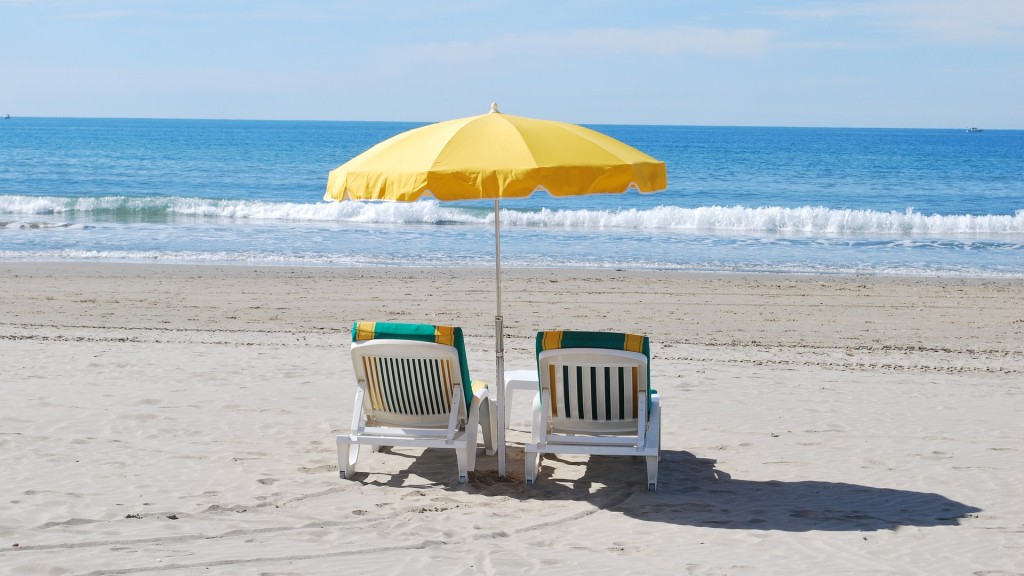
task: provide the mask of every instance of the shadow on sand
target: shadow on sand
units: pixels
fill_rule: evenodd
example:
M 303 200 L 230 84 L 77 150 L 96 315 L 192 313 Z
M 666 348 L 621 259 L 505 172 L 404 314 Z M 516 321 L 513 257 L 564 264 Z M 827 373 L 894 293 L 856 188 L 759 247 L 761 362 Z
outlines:
M 462 486 L 453 483 L 454 457 L 450 451 L 428 450 L 410 458 L 408 469 L 392 477 L 385 485 L 409 488 L 411 478 L 416 477 L 457 490 L 491 496 L 502 496 L 525 500 L 578 500 L 608 511 L 647 521 L 727 529 L 801 531 L 870 531 L 894 529 L 903 526 L 926 527 L 959 525 L 960 520 L 982 510 L 949 499 L 938 494 L 824 481 L 761 481 L 737 479 L 715 468 L 716 460 L 699 458 L 685 451 L 664 451 L 660 465 L 658 492 L 647 492 L 645 467 L 642 460 L 595 456 L 572 461 L 546 456 L 535 487 L 526 487 L 511 464 L 507 478 L 499 479 L 489 468 L 488 458 L 481 457 L 469 484 Z M 551 477 L 556 468 L 583 466 L 586 470 L 570 479 Z M 509 463 L 522 456 L 521 449 L 510 448 Z

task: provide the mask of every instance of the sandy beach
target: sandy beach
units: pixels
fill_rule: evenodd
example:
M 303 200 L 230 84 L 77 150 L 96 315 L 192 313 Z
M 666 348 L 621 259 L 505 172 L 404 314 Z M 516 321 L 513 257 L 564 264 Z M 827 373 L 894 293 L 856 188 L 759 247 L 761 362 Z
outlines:
M 695 274 L 557 269 L 504 271 L 507 369 L 532 367 L 535 331 L 554 328 L 641 332 L 652 340 L 652 381 L 663 399 L 663 449 L 658 492 L 646 492 L 644 465 L 627 458 L 546 457 L 535 487 L 522 484 L 522 444 L 529 439 L 529 397 L 516 395 L 508 440 L 508 479 L 497 479 L 495 457 L 481 453 L 471 483 L 459 486 L 452 452 L 395 449 L 362 457 L 355 481 L 339 479 L 334 437 L 350 423 L 355 384 L 348 356 L 350 324 L 358 319 L 462 325 L 473 378 L 494 383 L 494 282 L 492 269 L 313 268 L 4 263 L 0 265 L 0 572 L 11 574 L 529 574 L 974 574 L 991 576 L 1024 573 L 1024 280 Z

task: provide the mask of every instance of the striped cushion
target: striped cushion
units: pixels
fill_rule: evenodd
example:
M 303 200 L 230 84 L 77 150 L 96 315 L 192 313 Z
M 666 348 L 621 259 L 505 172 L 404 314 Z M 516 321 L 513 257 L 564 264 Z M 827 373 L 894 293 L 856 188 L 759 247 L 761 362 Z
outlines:
M 538 354 L 545 350 L 568 348 L 593 348 L 619 350 L 641 353 L 650 361 L 649 340 L 647 336 L 625 333 L 574 331 L 544 331 L 538 333 L 536 343 Z
M 461 370 L 461 378 L 467 407 L 471 404 L 473 393 L 473 383 L 470 379 L 463 334 L 461 328 L 455 327 L 420 324 L 375 322 L 354 322 L 352 332 L 352 342 L 358 342 L 376 339 L 391 339 L 433 342 L 454 347 L 457 351 Z
M 648 399 L 648 415 L 650 407 L 650 396 L 657 391 L 651 388 L 650 375 L 650 344 L 648 336 L 625 333 L 577 331 L 541 331 L 536 335 L 536 352 L 539 360 L 540 353 L 546 350 L 573 348 L 592 348 L 629 351 L 643 354 L 647 359 Z
M 448 358 L 421 359 L 367 355 L 362 357 L 362 366 L 366 379 L 368 400 L 376 413 L 390 412 L 404 415 L 435 416 L 447 414 L 451 403 L 454 383 L 458 376 L 451 373 L 452 360 Z

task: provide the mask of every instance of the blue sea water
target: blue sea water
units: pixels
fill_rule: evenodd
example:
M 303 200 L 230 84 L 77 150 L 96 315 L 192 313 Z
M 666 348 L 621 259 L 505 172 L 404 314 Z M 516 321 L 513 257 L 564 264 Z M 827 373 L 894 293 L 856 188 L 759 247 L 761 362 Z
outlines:
M 1024 131 L 985 130 L 857 129 L 591 125 L 667 163 L 668 190 L 654 194 L 629 193 L 554 199 L 541 192 L 528 199 L 502 201 L 502 265 L 706 271 L 1024 277 Z M 90 261 L 350 266 L 494 266 L 493 202 L 331 203 L 322 200 L 329 171 L 377 142 L 419 124 L 406 123 L 30 118 L 0 119 L 0 261 Z

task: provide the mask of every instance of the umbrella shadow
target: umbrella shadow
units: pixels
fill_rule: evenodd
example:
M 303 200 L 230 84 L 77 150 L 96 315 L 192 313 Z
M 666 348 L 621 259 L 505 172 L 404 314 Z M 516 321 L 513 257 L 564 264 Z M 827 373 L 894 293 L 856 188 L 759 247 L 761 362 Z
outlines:
M 457 490 L 522 500 L 573 500 L 586 502 L 598 508 L 645 521 L 711 528 L 801 532 L 814 530 L 829 531 L 874 531 L 908 527 L 955 526 L 981 509 L 932 493 L 817 480 L 791 481 L 737 479 L 716 468 L 717 461 L 682 451 L 663 450 L 657 492 L 646 492 L 646 468 L 642 459 L 600 456 L 569 460 L 545 455 L 535 486 L 526 487 L 519 472 L 511 465 L 521 454 L 521 448 L 510 447 L 509 473 L 504 479 L 488 469 L 487 458 L 481 457 L 468 485 L 459 485 L 453 481 L 454 457 L 450 451 L 428 450 L 411 460 L 409 468 L 391 479 L 385 485 L 410 487 L 409 477 L 421 478 Z M 582 475 L 564 474 L 572 467 L 585 466 Z

